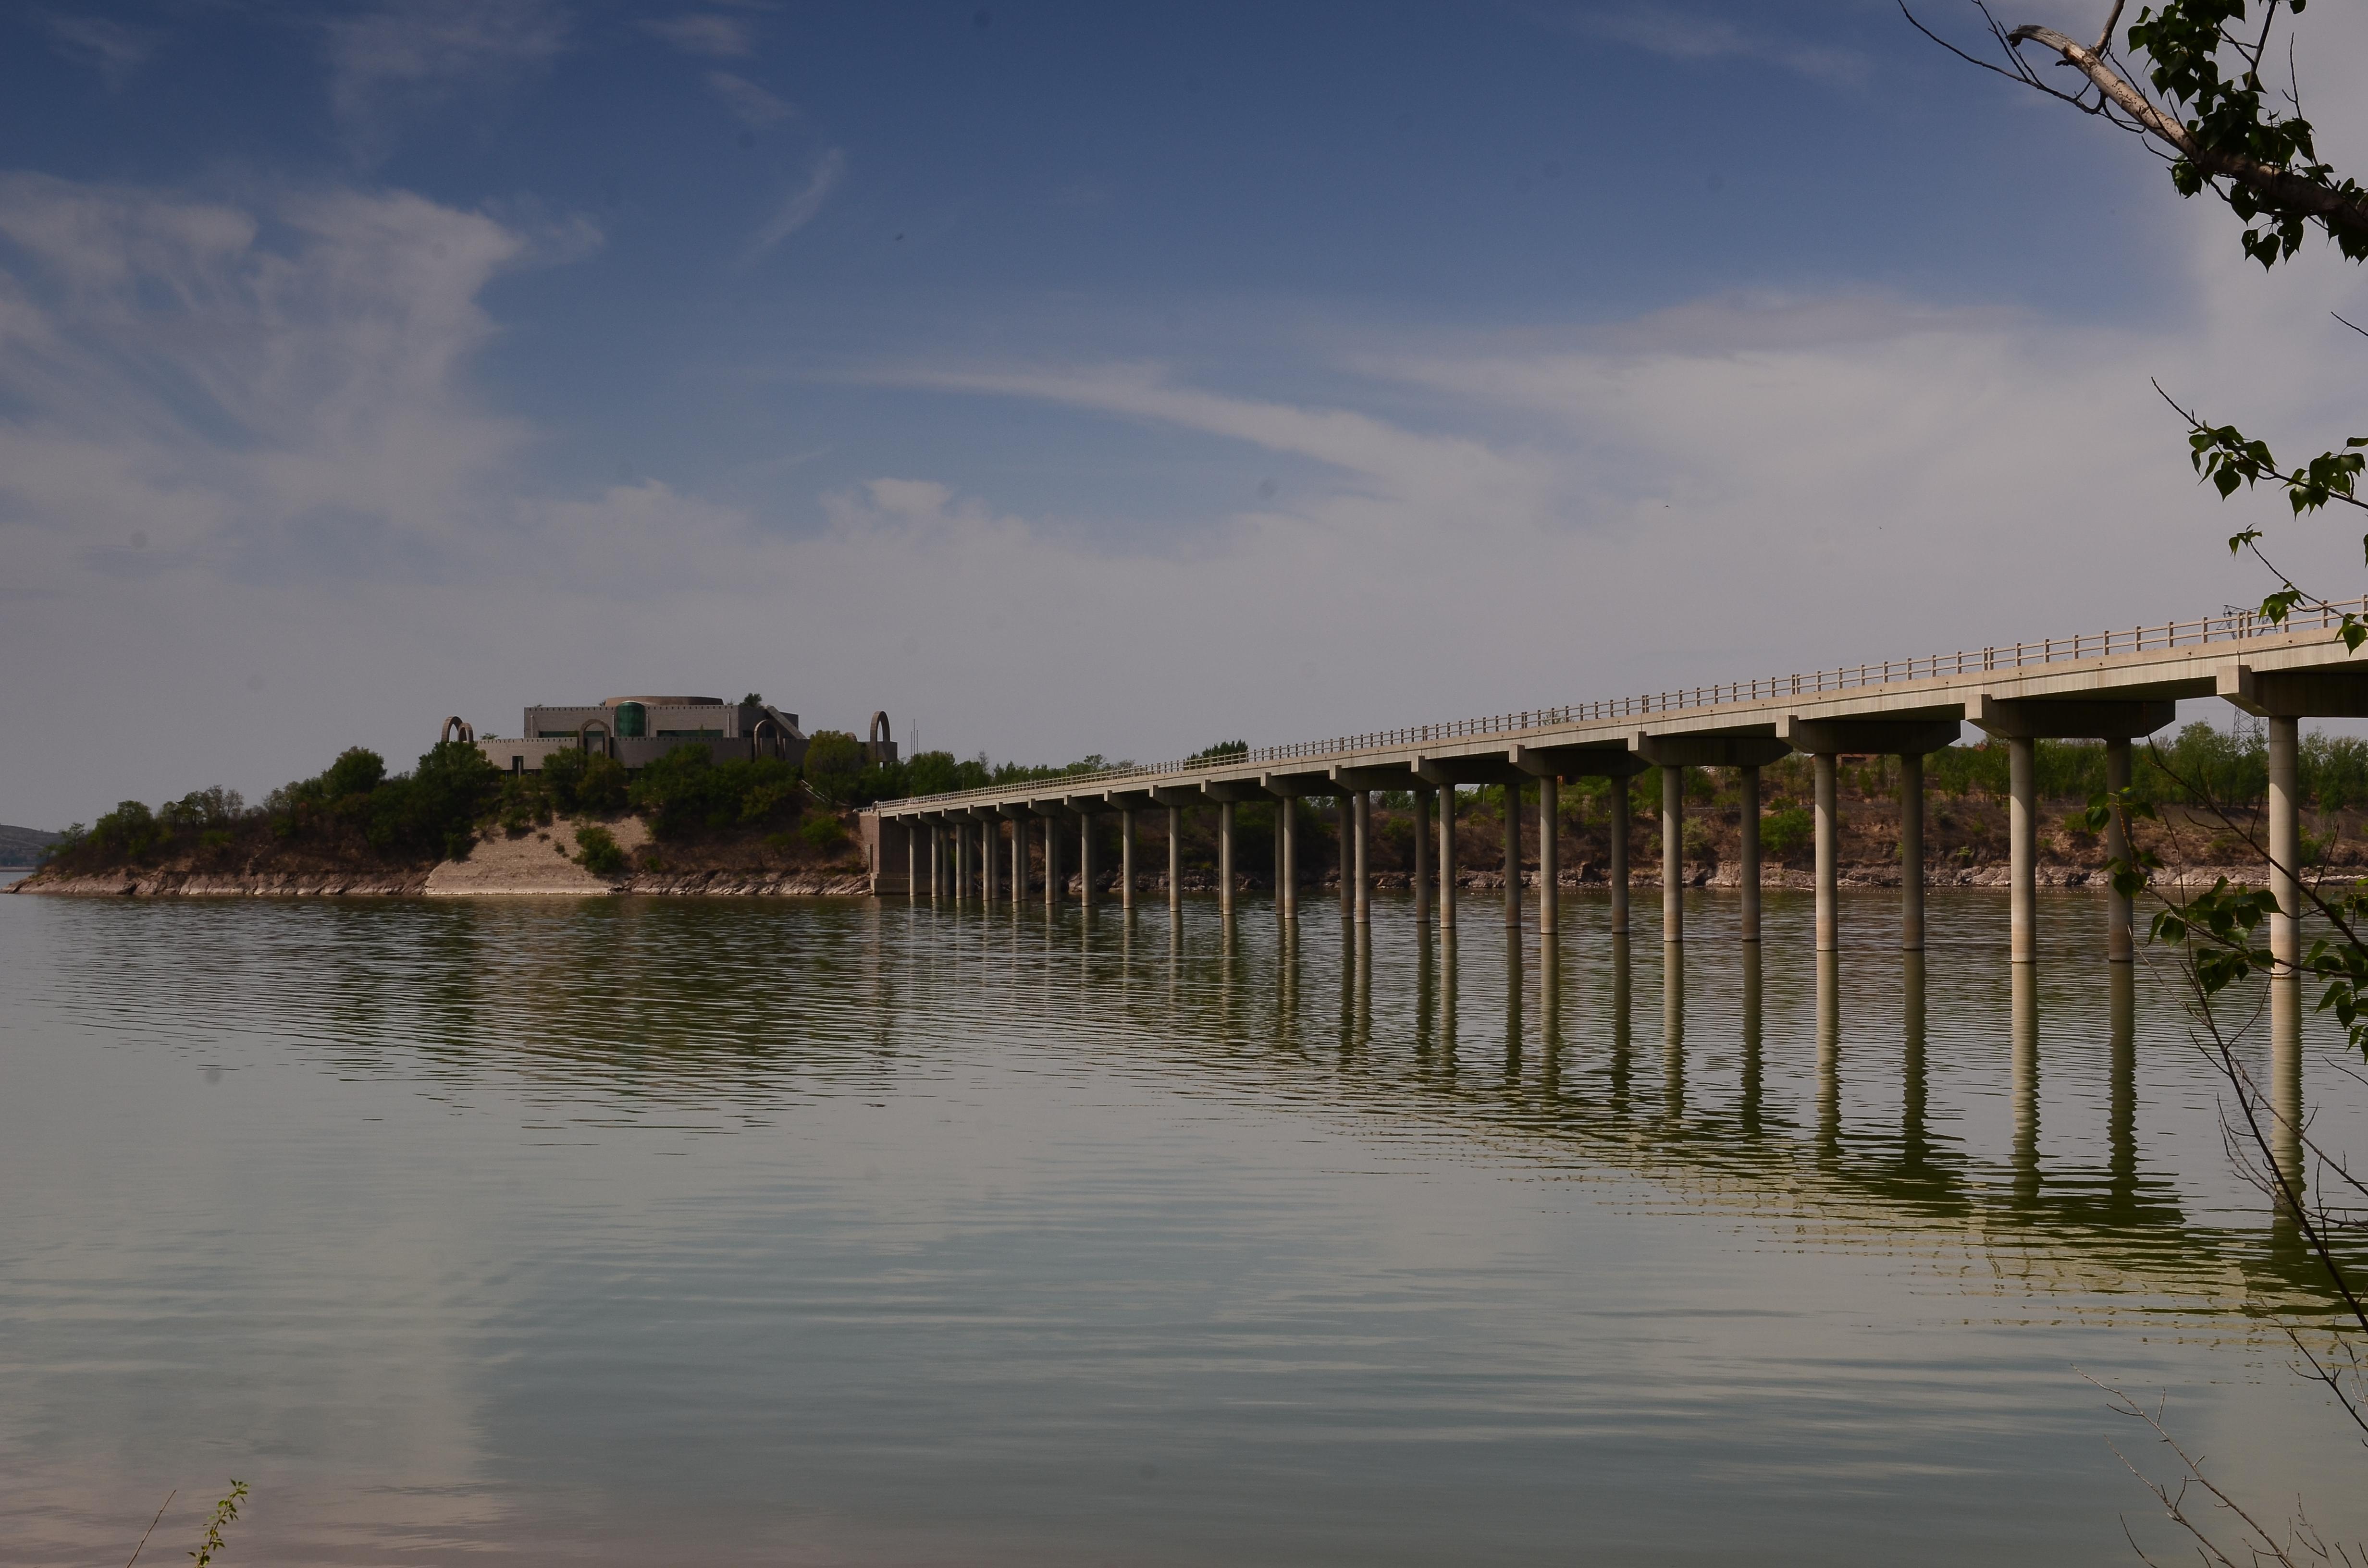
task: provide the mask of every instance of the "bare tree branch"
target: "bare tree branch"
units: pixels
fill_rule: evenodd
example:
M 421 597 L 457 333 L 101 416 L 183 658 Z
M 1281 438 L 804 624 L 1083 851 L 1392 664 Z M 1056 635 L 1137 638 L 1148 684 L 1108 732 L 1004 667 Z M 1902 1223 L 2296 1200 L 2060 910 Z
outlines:
M 2284 169 L 2239 154 L 2203 146 L 2181 122 L 2157 106 L 2097 51 L 2053 28 L 2027 24 L 2007 34 L 2009 43 L 2036 42 L 2053 51 L 2085 75 L 2111 103 L 2119 108 L 2149 134 L 2171 146 L 2207 176 L 2232 179 L 2262 194 L 2281 207 L 2303 212 L 2344 228 L 2368 233 L 2368 198 L 2349 196 Z

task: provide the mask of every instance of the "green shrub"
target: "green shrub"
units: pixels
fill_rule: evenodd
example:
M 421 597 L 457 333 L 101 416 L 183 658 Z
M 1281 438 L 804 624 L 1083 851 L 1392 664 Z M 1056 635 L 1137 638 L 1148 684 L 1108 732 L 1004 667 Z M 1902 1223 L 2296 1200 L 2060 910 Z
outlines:
M 614 757 L 602 754 L 589 754 L 576 790 L 578 811 L 600 813 L 611 813 L 623 810 L 629 802 L 630 775 L 623 764 Z
M 381 851 L 464 859 L 474 839 L 474 824 L 494 801 L 504 778 L 472 743 L 441 742 L 422 756 L 414 773 L 385 780 L 367 797 L 367 837 Z
M 806 790 L 795 769 L 778 758 L 737 759 L 716 765 L 705 746 L 687 745 L 669 752 L 643 770 L 629 790 L 631 802 L 649 815 L 655 836 L 675 840 L 702 830 L 718 832 L 762 822 L 802 801 Z
M 320 799 L 332 804 L 354 796 L 366 796 L 374 791 L 387 778 L 383 757 L 367 748 L 352 747 L 340 754 L 332 766 L 319 777 Z
M 1788 858 L 1812 841 L 1815 834 L 1815 822 L 1811 812 L 1799 808 L 1790 808 L 1770 813 L 1762 821 L 1760 834 L 1763 851 L 1779 858 Z
M 857 782 L 871 761 L 868 747 L 850 733 L 823 730 L 811 736 L 803 763 L 803 778 L 822 799 L 835 804 L 848 803 L 854 797 Z
M 827 853 L 837 849 L 846 842 L 847 835 L 843 825 L 837 817 L 826 812 L 815 812 L 808 817 L 800 829 L 801 835 L 809 846 L 819 852 Z
M 575 830 L 575 838 L 579 849 L 575 860 L 596 876 L 610 877 L 621 873 L 629 864 L 627 855 L 608 827 L 584 824 Z

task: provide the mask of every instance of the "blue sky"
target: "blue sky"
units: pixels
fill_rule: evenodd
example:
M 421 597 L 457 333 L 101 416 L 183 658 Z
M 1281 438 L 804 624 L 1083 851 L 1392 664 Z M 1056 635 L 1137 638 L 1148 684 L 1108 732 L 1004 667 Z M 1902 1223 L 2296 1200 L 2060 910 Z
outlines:
M 0 819 L 48 824 L 216 781 L 257 792 L 359 741 L 406 760 L 450 711 L 507 732 L 523 705 L 644 690 L 764 691 L 810 722 L 852 727 L 881 706 L 926 744 L 1033 758 L 1167 756 L 1235 734 L 1260 742 L 2192 614 L 2261 590 L 2214 546 L 2242 516 L 2193 493 L 2150 375 L 2302 443 L 2348 434 L 2351 362 L 2325 319 L 2359 284 L 2322 256 L 2269 281 L 2245 268 L 2225 218 L 2178 200 L 2137 146 L 1941 55 L 1887 6 L 626 6 L 518 0 L 302 7 L 209 3 L 12 10 L 0 26 L 0 654 L 13 673 L 0 722 L 57 742 L 0 751 Z M 2327 528 L 2289 531 L 2298 563 L 2356 593 L 2357 551 Z M 2313 23 L 2313 55 L 2352 59 L 2362 28 L 2344 16 Z M 2009 17 L 2093 25 L 2088 6 L 2038 0 Z M 2353 129 L 2340 100 L 2317 113 L 2340 160 Z M 1972 39 L 1970 6 L 1928 0 L 1926 15 Z

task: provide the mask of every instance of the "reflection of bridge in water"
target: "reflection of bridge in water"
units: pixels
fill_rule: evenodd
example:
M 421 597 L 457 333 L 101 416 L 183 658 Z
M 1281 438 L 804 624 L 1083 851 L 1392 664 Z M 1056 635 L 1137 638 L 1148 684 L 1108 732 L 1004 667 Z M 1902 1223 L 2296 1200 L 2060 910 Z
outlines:
M 916 910 L 912 963 L 953 962 L 950 983 L 985 983 L 1004 959 L 1030 971 L 1070 951 L 1081 965 L 1074 1023 L 1098 1039 L 1122 1018 L 1127 1036 L 1184 1045 L 1162 1072 L 1212 1088 L 1250 1069 L 1258 1085 L 1367 1115 L 1422 1118 L 1557 1169 L 1594 1169 L 1643 1176 L 1695 1207 L 1811 1228 L 1827 1240 L 1970 1246 L 2025 1284 L 2167 1298 L 2218 1312 L 2273 1308 L 2313 1315 L 2330 1306 L 2315 1262 L 2250 1193 L 2213 1202 L 2143 1160 L 2142 1094 L 2140 1039 L 2139 976 L 2124 963 L 2085 969 L 2101 983 L 2102 1018 L 2079 1069 L 2103 1068 L 2102 1122 L 2068 1160 L 2060 1147 L 2042 1157 L 2043 976 L 2075 973 L 2071 964 L 2009 965 L 2000 1146 L 1980 1151 L 1965 1134 L 1964 1105 L 1935 1106 L 1936 1075 L 1964 1088 L 1967 1019 L 1939 1031 L 1959 1055 L 1935 1062 L 1925 955 L 1880 960 L 1875 989 L 1897 1009 L 1878 1029 L 1862 1010 L 1845 1011 L 1842 956 L 1816 955 L 1810 1029 L 1788 1016 L 1771 1041 L 1759 944 L 1724 949 L 1716 965 L 1688 964 L 1677 946 L 1648 965 L 1618 937 L 1577 957 L 1554 941 L 1463 950 L 1399 917 L 1341 926 L 1341 940 L 1219 919 L 1173 926 L 1118 913 L 1016 917 Z M 2286 1115 L 2300 1115 L 2301 1011 L 2276 1008 L 2271 1074 Z M 1814 1042 L 1814 1068 L 1805 1085 L 1770 1081 L 1802 1062 L 1786 1051 Z M 2217 1123 L 2187 1129 L 2190 1146 L 2218 1165 Z M 1866 1094 L 1896 1086 L 1896 1113 L 1871 1125 Z M 2202 1059 L 2157 1022 L 2156 1041 L 2199 1073 Z
M 2005 741 L 2009 754 L 2009 904 L 2015 1126 L 2036 1134 L 2038 1052 L 2037 738 L 2102 740 L 2109 786 L 2127 785 L 2133 740 L 2169 724 L 2178 699 L 2216 695 L 2266 720 L 2271 886 L 2284 912 L 2299 908 L 2299 722 L 2304 717 L 2368 715 L 2368 671 L 2332 632 L 2338 617 L 2362 600 L 2274 626 L 2242 614 L 1254 750 L 1154 767 L 1116 768 L 880 804 L 863 823 L 875 893 L 1019 910 L 1039 888 L 1049 917 L 1070 887 L 1063 840 L 1076 845 L 1079 900 L 1089 915 L 1103 891 L 1097 844 L 1116 818 L 1119 901 L 1131 918 L 1146 882 L 1165 887 L 1173 928 L 1182 930 L 1181 822 L 1187 809 L 1215 813 L 1218 907 L 1230 949 L 1243 881 L 1235 860 L 1236 807 L 1254 801 L 1273 806 L 1276 951 L 1290 956 L 1299 945 L 1304 801 L 1329 798 L 1337 813 L 1343 941 L 1360 955 L 1343 972 L 1366 973 L 1373 914 L 1372 794 L 1402 790 L 1414 805 L 1413 896 L 1427 1036 L 1453 1051 L 1458 976 L 1458 786 L 1497 786 L 1536 800 L 1537 831 L 1524 835 L 1521 811 L 1503 812 L 1504 921 L 1518 967 L 1526 882 L 1536 887 L 1533 926 L 1545 965 L 1540 1048 L 1553 1060 L 1561 986 L 1552 979 L 1562 929 L 1558 788 L 1576 778 L 1608 779 L 1611 845 L 1606 929 L 1624 976 L 1629 932 L 1629 778 L 1659 768 L 1668 1104 L 1683 1106 L 1684 800 L 1689 768 L 1733 768 L 1743 809 L 1736 934 L 1756 977 L 1760 937 L 1759 768 L 1796 750 L 1814 758 L 1816 854 L 1814 941 L 1824 994 L 1834 993 L 1841 940 L 1837 759 L 1844 754 L 1896 754 L 1902 764 L 1898 948 L 1916 955 L 1927 946 L 1922 757 L 1957 740 L 1967 722 Z M 1797 1141 L 1808 1161 L 1787 1176 L 1834 1193 L 1856 1189 L 1973 1226 L 2071 1227 L 2073 1197 L 2041 1179 L 2036 1158 L 2013 1153 L 2003 1175 L 1958 1165 L 1918 1125 L 1922 970 L 1911 962 L 1905 983 L 1907 1095 L 1900 1131 L 1884 1164 L 1815 1124 Z M 2300 923 L 2286 912 L 2271 918 L 2270 1100 L 2279 1121 L 2276 1159 L 2293 1179 L 2301 1176 Z M 2120 1230 L 2192 1240 L 2177 1212 L 2146 1190 L 2118 1120 L 2103 1179 L 2076 1199 Z M 1750 1096 L 1719 1115 L 1670 1117 L 1654 1131 L 1655 1159 L 1700 1140 L 1757 1142 L 1768 1131 Z M 2114 996 L 2127 997 L 2134 952 L 2131 901 L 2111 892 L 2099 901 Z M 1166 812 L 1167 875 L 1148 878 L 1137 868 L 1138 817 Z M 2258 1254 L 2263 1288 L 2302 1289 L 2309 1276 Z M 1837 1029 L 1820 1006 L 1820 1061 L 1839 1055 Z M 1753 1037 L 1757 979 L 1746 978 L 1744 1035 Z M 2109 831 L 2109 854 L 2125 850 L 2118 824 Z M 1518 970 L 1507 1016 L 1519 1019 Z

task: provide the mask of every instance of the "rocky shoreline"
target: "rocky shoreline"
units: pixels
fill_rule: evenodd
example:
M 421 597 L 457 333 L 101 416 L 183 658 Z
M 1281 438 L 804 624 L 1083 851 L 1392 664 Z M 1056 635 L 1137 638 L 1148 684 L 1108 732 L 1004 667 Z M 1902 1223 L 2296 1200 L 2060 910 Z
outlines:
M 597 878 L 568 861 L 534 869 L 532 876 L 505 874 L 509 867 L 486 867 L 474 858 L 398 873 L 223 873 L 165 869 L 56 878 L 34 874 L 2 891 L 21 895 L 224 898 L 383 897 L 752 897 L 867 896 L 871 882 L 865 873 L 720 869 L 677 872 L 640 871 L 612 879 Z M 2157 877 L 2167 888 L 2204 889 L 2222 877 L 2238 885 L 2266 885 L 2265 867 L 2198 865 L 2168 869 Z M 2009 881 L 2006 864 L 1931 869 L 1928 886 L 2005 890 Z M 2037 869 L 2038 886 L 2059 889 L 2102 889 L 2105 874 L 2097 868 L 2044 863 Z M 1841 867 L 1839 884 L 1850 889 L 1896 888 L 1903 879 L 1896 864 Z M 1686 886 L 1730 890 L 1741 883 L 1739 862 L 1693 868 Z M 1765 888 L 1811 892 L 1815 874 L 1798 867 L 1765 866 L 1761 882 Z M 1559 883 L 1571 891 L 1600 890 L 1608 884 L 1603 868 L 1590 864 L 1563 873 Z M 1460 889 L 1502 890 L 1502 871 L 1465 870 L 1457 879 Z M 1377 890 L 1404 889 L 1410 884 L 1405 873 L 1381 873 L 1373 878 Z M 1662 885 L 1656 869 L 1637 869 L 1631 886 L 1652 890 Z M 1213 878 L 1187 876 L 1181 884 L 1188 892 L 1215 892 Z M 1164 894 L 1163 877 L 1141 879 L 1140 892 Z M 1267 891 L 1266 880 L 1244 876 L 1240 884 L 1247 891 Z M 1312 892 L 1338 892 L 1338 879 L 1307 884 Z M 1535 889 L 1538 873 L 1523 874 L 1521 886 Z M 1084 890 L 1074 875 L 1068 884 L 1073 897 Z M 1114 874 L 1100 884 L 1115 893 Z

